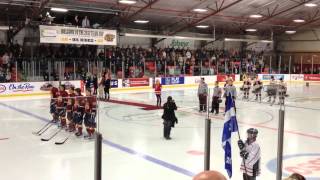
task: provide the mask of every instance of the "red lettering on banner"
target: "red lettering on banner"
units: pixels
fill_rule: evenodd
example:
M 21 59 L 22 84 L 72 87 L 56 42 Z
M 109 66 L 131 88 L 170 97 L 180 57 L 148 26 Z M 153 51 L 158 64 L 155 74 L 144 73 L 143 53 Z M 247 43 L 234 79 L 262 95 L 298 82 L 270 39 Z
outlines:
M 132 78 L 125 80 L 126 84 L 124 87 L 134 87 L 145 86 L 149 86 L 149 78 Z
M 228 77 L 228 75 L 217 75 L 217 81 L 220 82 L 225 82 L 227 77 Z M 233 80 L 235 80 L 235 75 L 233 74 L 229 76 L 231 77 L 232 77 Z
M 304 76 L 304 80 L 307 81 L 320 81 L 320 74 L 305 74 Z

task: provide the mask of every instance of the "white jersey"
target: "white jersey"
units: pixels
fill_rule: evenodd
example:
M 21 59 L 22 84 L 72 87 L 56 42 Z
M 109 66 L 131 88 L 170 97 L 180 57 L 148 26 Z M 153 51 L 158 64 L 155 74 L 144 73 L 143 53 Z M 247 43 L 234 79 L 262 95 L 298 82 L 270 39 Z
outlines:
M 254 142 L 249 145 L 246 141 L 244 149 L 245 150 L 249 153 L 248 158 L 243 162 L 242 160 L 241 167 L 242 168 L 240 168 L 242 172 L 247 174 L 247 175 L 255 177 L 260 175 L 260 161 L 261 157 L 260 146 L 255 142 Z M 244 165 L 245 163 L 245 167 Z
M 279 85 L 279 92 L 286 92 L 287 88 L 287 86 L 286 82 L 281 82 L 280 80 Z

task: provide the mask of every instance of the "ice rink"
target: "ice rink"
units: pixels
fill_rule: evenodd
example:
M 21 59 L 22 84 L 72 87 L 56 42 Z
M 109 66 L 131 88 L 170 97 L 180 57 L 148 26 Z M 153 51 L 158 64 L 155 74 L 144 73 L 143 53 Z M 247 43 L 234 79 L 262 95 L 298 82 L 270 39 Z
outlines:
M 110 180 L 187 180 L 199 172 L 203 170 L 204 132 L 204 125 L 206 114 L 198 112 L 198 101 L 195 88 L 194 89 L 168 90 L 162 93 L 163 103 L 169 94 L 174 98 L 178 107 L 176 114 L 179 122 L 172 131 L 172 141 L 165 140 L 162 136 L 162 110 L 145 110 L 138 106 L 104 102 L 100 102 L 99 112 L 100 128 L 104 138 L 103 143 L 103 179 Z M 67 136 L 67 132 L 62 132 L 53 140 L 46 142 L 40 141 L 41 137 L 49 137 L 58 127 L 52 127 L 41 136 L 36 136 L 31 133 L 38 130 L 51 119 L 49 112 L 49 98 L 24 98 L 19 99 L 7 98 L 2 98 L 0 102 L 0 162 L 1 179 L 12 180 L 89 180 L 93 178 L 94 141 L 86 140 L 73 136 L 63 145 L 57 146 L 54 142 Z M 313 84 L 309 87 L 299 84 L 289 84 L 288 92 L 290 96 L 286 100 L 284 151 L 284 176 L 296 172 L 302 173 L 309 180 L 320 180 L 320 86 Z M 262 155 L 260 180 L 275 180 L 277 145 L 278 114 L 279 106 L 275 104 L 271 107 L 269 104 L 236 100 L 237 116 L 242 139 L 246 139 L 246 130 L 251 127 L 257 128 L 259 132 L 257 141 L 261 147 Z M 224 153 L 221 142 L 224 119 L 222 113 L 217 116 L 210 114 L 212 120 L 211 161 L 211 169 L 218 170 L 226 175 L 224 168 Z M 137 92 L 135 93 L 119 93 L 110 95 L 112 99 L 156 105 L 154 92 Z M 232 141 L 233 161 L 233 180 L 241 180 L 239 148 L 237 146 L 237 136 L 234 132 Z

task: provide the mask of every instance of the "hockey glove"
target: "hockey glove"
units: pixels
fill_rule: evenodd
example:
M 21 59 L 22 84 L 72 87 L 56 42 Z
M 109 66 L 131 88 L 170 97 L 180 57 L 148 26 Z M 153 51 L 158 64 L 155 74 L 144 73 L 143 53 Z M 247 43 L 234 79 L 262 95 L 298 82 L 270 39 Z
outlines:
M 238 146 L 241 151 L 245 146 L 244 142 L 240 139 L 239 141 L 238 139 Z
M 249 154 L 247 151 L 243 150 L 240 152 L 240 156 L 245 159 L 247 159 Z

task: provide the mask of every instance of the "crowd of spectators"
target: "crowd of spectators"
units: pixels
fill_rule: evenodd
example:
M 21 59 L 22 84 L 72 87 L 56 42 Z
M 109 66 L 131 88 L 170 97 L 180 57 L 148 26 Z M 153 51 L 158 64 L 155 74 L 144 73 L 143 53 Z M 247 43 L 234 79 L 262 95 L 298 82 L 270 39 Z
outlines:
M 9 82 L 14 80 L 15 78 L 13 75 L 14 68 L 14 64 L 13 59 L 17 59 L 18 57 L 22 55 L 22 49 L 20 45 L 16 42 L 15 43 L 10 45 L 10 46 L 5 45 L 3 42 L 0 42 L 0 82 Z
M 254 74 L 261 73 L 278 73 L 278 64 L 273 62 L 271 67 L 268 59 L 263 52 L 257 52 L 248 50 L 244 52 L 240 52 L 236 50 L 200 49 L 192 50 L 188 48 L 163 48 L 151 47 L 153 48 L 131 47 L 107 47 L 100 49 L 96 46 L 91 46 L 83 45 L 79 46 L 75 45 L 60 45 L 42 44 L 33 49 L 32 54 L 24 52 L 20 45 L 15 43 L 7 47 L 1 42 L 0 61 L 0 82 L 5 82 L 12 81 L 12 73 L 15 66 L 13 66 L 14 62 L 18 61 L 18 72 L 23 71 L 22 61 L 29 61 L 31 60 L 44 62 L 41 67 L 41 72 L 44 80 L 48 80 L 50 75 L 54 79 L 59 79 L 59 75 L 57 75 L 58 69 L 54 69 L 48 70 L 48 58 L 52 62 L 59 61 L 64 63 L 65 72 L 63 72 L 65 79 L 69 79 L 73 77 L 73 71 L 76 71 L 77 77 L 80 77 L 87 72 L 88 62 L 102 62 L 105 69 L 110 69 L 115 78 L 125 78 L 151 76 L 165 76 L 192 75 L 236 74 L 250 73 Z M 316 74 L 320 74 L 320 66 L 314 64 L 313 69 L 304 63 L 302 73 L 309 74 L 311 73 Z M 293 64 L 290 72 L 298 74 L 301 73 L 301 64 Z M 289 67 L 288 63 L 283 63 L 280 73 L 289 73 Z M 74 70 L 74 61 L 78 67 Z M 98 73 L 90 71 L 91 74 Z

